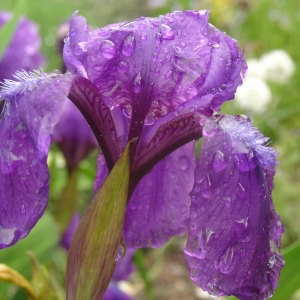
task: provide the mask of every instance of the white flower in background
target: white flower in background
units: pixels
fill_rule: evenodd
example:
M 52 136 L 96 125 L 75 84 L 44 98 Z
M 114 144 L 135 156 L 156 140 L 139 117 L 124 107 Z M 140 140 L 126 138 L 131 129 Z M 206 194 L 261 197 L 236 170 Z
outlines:
M 263 79 L 267 78 L 266 77 L 266 71 L 263 65 L 259 59 L 252 58 L 247 60 L 247 67 L 248 65 L 247 72 L 247 77 L 255 77 Z
M 242 86 L 238 87 L 237 91 L 235 95 L 236 103 L 243 109 L 251 111 L 255 113 L 263 113 L 266 109 L 268 104 L 271 100 L 272 94 L 270 89 L 263 79 L 253 76 L 247 76 L 244 81 Z
M 288 53 L 283 50 L 279 49 L 277 50 L 273 50 L 261 56 L 261 59 L 248 59 L 247 62 L 248 67 L 247 74 L 242 86 L 238 88 L 235 96 L 236 102 L 241 108 L 257 113 L 263 113 L 267 108 L 267 106 L 271 100 L 272 96 L 271 90 L 266 82 L 271 81 L 279 84 L 283 84 L 287 82 L 293 74 L 295 70 L 295 65 Z
M 295 71 L 295 64 L 287 52 L 283 50 L 279 49 L 278 50 L 274 50 L 267 53 L 262 56 L 260 60 L 261 66 L 265 72 L 265 79 L 271 81 L 281 84 L 283 84 L 287 82 Z
M 148 6 L 151 8 L 153 8 L 164 7 L 162 6 L 166 5 L 166 0 L 148 0 Z

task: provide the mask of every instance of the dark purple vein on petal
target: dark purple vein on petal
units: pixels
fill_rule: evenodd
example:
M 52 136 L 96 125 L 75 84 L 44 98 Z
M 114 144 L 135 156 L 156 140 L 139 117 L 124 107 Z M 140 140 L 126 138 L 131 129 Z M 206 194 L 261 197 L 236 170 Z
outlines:
M 86 119 L 94 133 L 101 149 L 104 155 L 109 169 L 111 170 L 114 165 L 120 156 L 121 151 L 120 151 L 117 140 L 117 135 L 115 126 L 109 107 L 104 102 L 94 86 L 90 81 L 83 77 L 78 76 L 74 79 L 68 97 L 78 108 Z
M 137 181 L 150 170 L 155 164 L 177 148 L 191 141 L 198 139 L 202 136 L 202 127 L 205 121 L 205 117 L 199 113 L 192 112 L 179 116 L 176 118 L 159 127 L 156 133 L 146 146 L 136 153 L 134 160 L 132 172 Z

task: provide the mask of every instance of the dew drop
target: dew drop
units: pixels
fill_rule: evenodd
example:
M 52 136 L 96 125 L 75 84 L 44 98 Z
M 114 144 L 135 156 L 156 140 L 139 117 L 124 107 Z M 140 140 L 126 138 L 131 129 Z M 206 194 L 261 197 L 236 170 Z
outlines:
M 216 125 L 214 121 L 212 120 L 207 120 L 206 122 L 204 121 L 205 122 L 205 126 L 203 128 L 203 133 L 202 131 L 203 136 L 208 137 L 212 137 L 216 134 L 218 130 Z
M 201 194 L 204 198 L 208 199 L 212 196 L 213 192 L 213 190 L 211 180 L 209 175 L 207 175 L 203 177 L 203 179 L 200 184 L 201 186 Z
M 226 84 L 221 84 L 220 88 L 219 86 L 219 91 L 221 91 L 221 92 L 226 90 L 226 86 L 227 88 Z
M 213 161 L 213 167 L 216 172 L 217 172 L 221 171 L 225 169 L 227 165 L 227 161 L 226 161 L 224 153 L 218 150 L 217 151 L 214 156 Z
M 129 69 L 129 63 L 125 61 L 120 61 L 118 64 L 118 70 L 122 73 L 126 73 Z
M 4 228 L 0 226 L 0 232 L 1 240 L 2 244 L 6 244 L 6 245 L 10 244 L 13 240 L 15 236 L 16 228 Z
M 23 215 L 26 213 L 25 204 L 22 204 L 21 207 L 21 211 L 19 212 Z
M 237 169 L 242 172 L 248 172 L 254 169 L 256 166 L 255 158 L 253 152 L 249 152 L 251 153 L 237 153 L 234 157 Z
M 102 40 L 100 48 L 101 54 L 102 52 L 103 57 L 109 60 L 113 58 L 115 58 L 114 57 L 116 53 L 116 46 L 112 41 L 108 40 Z
M 232 272 L 234 268 L 233 260 L 234 258 L 235 252 L 233 247 L 229 247 L 221 257 L 218 265 L 218 269 L 224 274 L 228 274 Z
M 184 171 L 187 170 L 190 165 L 190 161 L 188 157 L 184 155 L 182 156 L 180 156 L 179 159 L 179 163 L 180 169 Z
M 141 92 L 142 86 L 142 80 L 141 75 L 142 74 L 138 73 L 135 78 L 132 85 L 133 87 L 133 91 L 135 94 L 139 94 Z
M 161 30 L 162 38 L 166 40 L 173 40 L 175 36 L 175 34 L 173 30 L 168 25 L 162 24 L 161 26 Z
M 167 20 L 171 23 L 175 22 L 174 21 L 174 20 L 171 16 L 167 16 Z
M 126 253 L 126 247 L 123 241 L 119 247 L 115 260 L 116 263 L 120 262 L 124 257 Z
M 130 105 L 128 104 L 126 104 L 122 109 L 123 115 L 126 117 L 130 119 L 132 115 L 132 109 Z
M 145 41 L 145 39 L 146 41 L 148 37 L 146 32 L 142 32 L 141 35 L 141 40 Z
M 157 117 L 155 113 L 153 112 L 151 112 L 146 116 L 144 124 L 147 126 L 153 125 L 154 123 L 157 119 Z
M 247 195 L 246 190 L 246 189 L 239 181 L 237 189 L 237 193 L 239 197 L 239 198 L 244 199 L 245 199 Z
M 232 197 L 225 197 L 224 199 L 225 205 L 228 209 L 231 208 L 232 204 L 231 201 L 232 203 L 231 198 Z
M 129 34 L 124 40 L 122 46 L 122 51 L 123 55 L 128 57 L 132 55 L 134 53 L 136 45 L 136 41 L 134 36 L 133 34 Z
M 192 280 L 196 280 L 201 276 L 202 272 L 201 270 L 197 268 L 193 268 L 192 270 L 191 268 L 190 276 Z
M 94 85 L 100 90 L 102 94 L 106 94 L 114 91 L 116 84 L 116 80 L 115 76 L 111 75 L 109 75 L 105 77 L 98 78 L 94 81 Z

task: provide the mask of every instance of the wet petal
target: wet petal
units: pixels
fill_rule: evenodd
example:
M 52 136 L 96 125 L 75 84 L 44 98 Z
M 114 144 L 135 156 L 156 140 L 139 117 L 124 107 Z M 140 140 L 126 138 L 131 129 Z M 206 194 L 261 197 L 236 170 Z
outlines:
M 41 72 L 33 73 L 19 72 L 16 78 L 17 82 L 6 81 L 0 95 L 5 102 L 0 118 L 0 225 L 0 249 L 9 246 L 26 236 L 31 229 L 42 215 L 47 204 L 49 185 L 49 174 L 47 164 L 47 156 L 51 141 L 50 136 L 57 121 L 71 83 L 72 77 L 55 74 L 45 74 Z
M 172 236 L 182 234 L 186 231 L 186 222 L 189 210 L 189 194 L 192 188 L 194 176 L 195 161 L 194 156 L 194 144 L 190 143 L 182 147 L 170 154 L 156 165 L 151 172 L 143 177 L 134 192 L 127 206 L 123 234 L 126 245 L 132 248 L 145 247 L 159 247 L 169 240 Z
M 184 103 L 191 101 L 188 105 L 202 110 L 209 108 L 216 109 L 225 101 L 233 98 L 234 91 L 241 82 L 241 76 L 246 68 L 237 42 L 208 23 L 209 13 L 205 11 L 186 11 L 184 12 L 176 12 L 156 18 L 140 18 L 132 22 L 112 25 L 89 32 L 88 37 L 84 31 L 86 24 L 82 21 L 82 17 L 73 16 L 69 36 L 66 40 L 64 55 L 68 68 L 89 78 L 110 106 L 120 106 L 127 117 L 130 119 L 134 110 L 134 119 L 145 122 L 146 125 L 151 125 L 160 117 L 176 109 Z M 84 37 L 77 42 L 74 31 L 81 33 Z
M 185 251 L 185 256 L 191 272 L 191 278 L 203 289 L 214 295 L 234 295 L 241 299 L 265 299 L 271 296 L 277 284 L 280 270 L 284 263 L 279 251 L 280 239 L 283 229 L 279 218 L 274 209 L 271 195 L 276 162 L 276 154 L 274 150 L 265 146 L 267 139 L 244 117 L 221 116 L 206 122 L 203 132 L 203 144 L 195 175 L 195 183 L 191 196 L 192 201 L 190 214 L 188 242 Z
M 0 81 L 6 78 L 10 78 L 11 80 L 13 74 L 18 70 L 23 69 L 28 71 L 42 66 L 44 63 L 44 57 L 40 54 L 41 41 L 38 32 L 38 26 L 31 21 L 25 18 L 21 18 L 18 24 L 14 34 L 8 46 L 0 60 Z M 5 23 L 11 19 L 11 13 L 0 11 L 0 30 Z

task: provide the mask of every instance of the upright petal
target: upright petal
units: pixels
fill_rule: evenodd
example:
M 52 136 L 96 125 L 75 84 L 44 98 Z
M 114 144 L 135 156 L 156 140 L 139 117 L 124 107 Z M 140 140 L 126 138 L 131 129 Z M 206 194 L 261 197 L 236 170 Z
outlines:
M 27 71 L 41 67 L 44 63 L 44 58 L 40 52 L 41 42 L 38 32 L 38 26 L 31 21 L 25 18 L 21 18 L 13 36 L 11 40 L 0 61 L 0 82 L 6 78 L 11 79 L 14 73 L 18 70 L 23 69 Z M 10 20 L 11 14 L 7 12 L 0 11 L 0 29 L 6 22 Z
M 121 106 L 126 117 L 133 118 L 133 126 L 140 126 L 140 122 L 150 125 L 154 123 L 156 119 L 174 110 L 183 104 L 191 100 L 190 107 L 202 109 L 217 109 L 225 101 L 233 98 L 235 89 L 241 82 L 241 77 L 245 69 L 245 64 L 237 42 L 208 23 L 209 13 L 205 11 L 186 11 L 172 13 L 156 18 L 140 18 L 132 22 L 111 25 L 86 33 L 86 24 L 80 16 L 73 15 L 69 36 L 66 40 L 64 52 L 64 57 L 68 68 L 85 76 L 97 87 L 99 92 L 110 106 Z M 76 33 L 83 38 L 78 39 Z
M 47 156 L 51 141 L 50 135 L 52 134 L 53 128 L 59 119 L 61 109 L 66 97 L 72 80 L 71 76 L 64 77 L 58 74 L 28 73 L 24 71 L 16 75 L 17 81 L 5 81 L 0 96 L 4 101 L 4 106 L 0 116 L 0 216 L 0 249 L 9 246 L 26 236 L 31 229 L 42 215 L 48 202 L 49 176 L 47 164 Z
M 194 143 L 189 143 L 170 154 L 156 165 L 151 172 L 143 177 L 137 186 L 127 205 L 123 234 L 126 245 L 132 248 L 145 247 L 159 247 L 165 243 L 173 236 L 185 233 L 187 229 L 186 224 L 189 211 L 189 194 L 192 188 L 194 176 L 195 161 L 194 154 Z
M 195 175 L 195 182 L 191 197 L 192 202 L 190 213 L 188 242 L 185 251 L 185 256 L 190 269 L 192 280 L 205 290 L 214 295 L 234 295 L 241 299 L 265 299 L 271 296 L 277 284 L 280 270 L 284 263 L 279 251 L 280 239 L 283 229 L 279 217 L 274 210 L 271 195 L 276 162 L 276 154 L 274 150 L 264 145 L 267 140 L 245 117 L 219 116 L 206 122 L 203 132 L 203 144 Z

